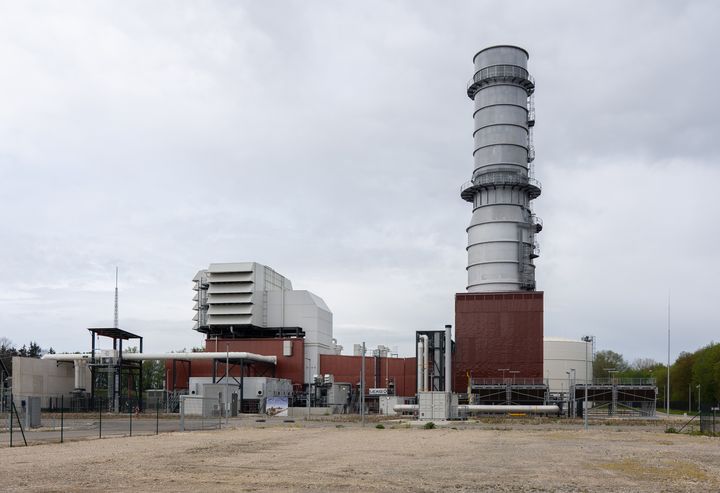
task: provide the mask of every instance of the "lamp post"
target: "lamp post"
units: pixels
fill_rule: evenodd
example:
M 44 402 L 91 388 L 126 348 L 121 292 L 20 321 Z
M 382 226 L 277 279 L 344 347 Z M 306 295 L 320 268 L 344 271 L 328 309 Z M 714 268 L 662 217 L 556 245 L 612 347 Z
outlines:
M 229 416 L 228 418 L 229 412 L 229 343 L 226 343 L 226 349 L 225 382 L 225 415 L 226 419 L 225 422 L 227 427 L 229 421 Z
M 594 336 L 585 336 L 581 339 L 586 343 L 585 352 L 585 374 L 584 397 L 583 417 L 584 425 L 584 429 L 588 430 L 589 425 L 588 418 L 588 390 L 590 370 L 588 366 L 588 343 L 593 345 L 594 341 Z
M 617 405 L 615 387 L 617 383 L 615 375 L 620 371 L 614 368 L 610 369 L 606 369 L 610 375 L 611 385 L 613 389 L 612 394 L 612 402 L 610 412 L 611 410 L 611 416 L 615 416 L 617 413 Z
M 508 368 L 505 368 L 496 370 L 502 372 L 502 379 L 503 385 L 505 382 L 505 372 L 510 370 Z
M 517 370 L 510 370 L 507 372 L 513 375 L 512 379 L 512 383 L 514 386 L 515 382 L 515 375 L 521 372 Z
M 574 394 L 574 385 L 576 369 L 572 368 L 565 372 L 568 376 L 569 381 L 568 382 L 568 417 L 570 418 L 573 413 L 572 411 L 575 403 Z
M 312 375 L 311 374 L 311 358 L 304 358 L 307 363 L 307 372 L 306 376 L 307 380 L 306 405 L 308 419 L 310 415 L 310 399 L 311 379 Z
M 702 412 L 701 411 L 701 386 L 699 383 L 696 388 L 697 388 L 698 398 L 698 407 L 697 405 L 698 413 Z
M 361 373 L 360 389 L 361 419 L 361 423 L 364 428 L 365 424 L 365 361 L 366 345 L 364 341 L 362 344 Z

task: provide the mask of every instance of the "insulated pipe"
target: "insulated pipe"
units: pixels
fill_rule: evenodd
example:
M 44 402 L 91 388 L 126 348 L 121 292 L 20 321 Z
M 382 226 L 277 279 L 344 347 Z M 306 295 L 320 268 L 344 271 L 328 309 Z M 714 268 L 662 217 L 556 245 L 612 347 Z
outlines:
M 423 356 L 423 391 L 430 391 L 431 389 L 429 383 L 429 337 L 426 335 L 422 335 L 420 339 L 423 339 L 423 349 L 424 347 Z
M 75 390 L 85 390 L 86 386 L 86 377 L 87 360 L 74 360 L 74 372 Z
M 398 404 L 393 407 L 394 412 L 401 412 L 406 411 L 404 412 L 413 411 L 417 411 L 419 406 L 415 404 Z
M 540 414 L 545 414 L 560 413 L 558 405 L 458 405 L 458 412 L 475 413 L 503 413 L 518 412 Z M 398 412 L 417 411 L 420 405 L 414 404 L 400 404 L 394 406 L 393 411 Z
M 418 393 L 423 391 L 422 379 L 423 379 L 423 345 L 422 338 L 418 341 L 417 346 L 417 385 L 416 385 Z
M 458 412 L 477 413 L 510 413 L 515 412 L 541 414 L 546 414 L 559 413 L 561 409 L 556 405 L 458 405 Z
M 246 352 L 192 352 L 162 353 L 140 353 L 122 352 L 122 359 L 133 361 L 154 360 L 203 360 L 224 359 L 228 358 L 233 359 L 241 359 L 265 363 L 275 365 L 277 362 L 277 356 L 267 356 Z M 91 354 L 87 353 L 80 353 L 78 354 L 45 354 L 41 359 L 60 361 L 68 361 L 87 360 L 91 359 Z
M 452 354 L 451 325 L 445 325 L 445 330 L 445 392 L 453 392 L 451 387 L 452 383 L 452 362 L 451 364 Z

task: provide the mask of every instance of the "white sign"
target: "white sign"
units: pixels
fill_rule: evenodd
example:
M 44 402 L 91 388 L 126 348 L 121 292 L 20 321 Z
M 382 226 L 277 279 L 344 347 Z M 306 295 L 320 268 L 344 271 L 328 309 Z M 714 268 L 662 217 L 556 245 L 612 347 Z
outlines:
M 367 395 L 388 395 L 388 389 L 386 388 L 369 388 L 369 394 Z

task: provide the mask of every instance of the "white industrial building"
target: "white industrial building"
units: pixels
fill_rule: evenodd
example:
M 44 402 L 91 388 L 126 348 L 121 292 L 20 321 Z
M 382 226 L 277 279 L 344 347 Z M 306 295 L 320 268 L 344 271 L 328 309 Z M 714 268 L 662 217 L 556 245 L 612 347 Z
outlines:
M 41 407 L 51 407 L 50 399 L 55 398 L 59 401 L 61 396 L 68 399 L 79 390 L 85 390 L 85 386 L 91 381 L 91 373 L 86 361 L 61 361 L 22 357 L 12 357 L 13 374 L 12 381 L 12 396 L 18 402 L 29 397 L 41 397 Z
M 226 337 L 269 337 L 296 334 L 303 334 L 305 346 L 305 358 L 310 360 L 309 367 L 320 368 L 319 354 L 340 354 L 342 349 L 333 337 L 333 314 L 321 298 L 308 290 L 293 290 L 291 281 L 269 267 L 255 262 L 236 263 L 213 263 L 206 269 L 201 270 L 194 276 L 195 304 L 194 329 L 210 336 L 216 335 Z M 310 381 L 313 375 L 307 374 L 305 380 Z

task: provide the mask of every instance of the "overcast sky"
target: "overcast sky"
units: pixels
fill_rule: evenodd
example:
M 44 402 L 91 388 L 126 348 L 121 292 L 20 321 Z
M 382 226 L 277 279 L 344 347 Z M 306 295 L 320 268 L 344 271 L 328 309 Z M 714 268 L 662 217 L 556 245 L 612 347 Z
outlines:
M 454 322 L 454 294 L 466 288 L 466 232 L 472 209 L 458 194 L 472 170 L 472 103 L 464 92 L 476 51 L 492 44 L 518 44 L 530 52 L 529 69 L 536 79 L 536 176 L 544 185 L 534 210 L 545 220 L 537 269 L 538 289 L 545 291 L 545 335 L 575 338 L 596 334 L 598 349 L 618 350 L 628 358 L 666 359 L 667 301 L 671 298 L 672 356 L 720 339 L 719 280 L 720 100 L 716 88 L 720 79 L 720 3 L 713 1 L 475 2 L 237 2 L 55 2 L 0 2 L 0 257 L 0 334 L 19 346 L 32 340 L 60 351 L 89 350 L 87 327 L 112 325 L 115 265 L 120 269 L 120 327 L 144 335 L 146 350 L 175 350 L 199 345 L 202 338 L 192 330 L 192 276 L 211 262 L 258 261 L 289 277 L 296 289 L 309 289 L 325 299 L 334 314 L 335 336 L 352 353 L 352 343 L 385 344 L 411 354 L 415 329 L 437 329 Z

